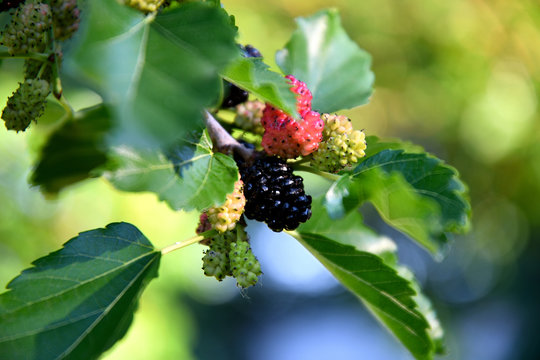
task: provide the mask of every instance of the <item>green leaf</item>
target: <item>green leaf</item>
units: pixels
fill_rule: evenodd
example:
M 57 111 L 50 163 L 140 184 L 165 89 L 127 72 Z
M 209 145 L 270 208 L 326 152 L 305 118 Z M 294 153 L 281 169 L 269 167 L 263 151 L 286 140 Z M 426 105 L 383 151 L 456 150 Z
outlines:
M 331 216 L 338 217 L 355 208 L 365 201 L 370 201 L 377 209 L 384 220 L 392 226 L 405 233 L 435 254 L 440 255 L 445 248 L 447 233 L 466 231 L 469 222 L 470 206 L 466 197 L 466 186 L 459 180 L 457 171 L 440 160 L 425 153 L 406 153 L 402 150 L 392 150 L 388 149 L 379 152 L 367 158 L 353 170 L 342 177 L 330 188 L 326 195 L 325 203 Z
M 429 323 L 416 308 L 416 304 L 413 298 L 415 292 L 410 286 L 408 281 L 399 276 L 393 268 L 386 265 L 380 257 L 368 252 L 360 251 L 349 245 L 344 245 L 320 235 L 302 232 L 294 234 L 296 238 L 347 288 L 361 300 L 368 308 L 407 348 L 417 359 L 432 359 L 433 345 L 428 334 Z
M 331 9 L 322 11 L 310 17 L 296 19 L 298 27 L 285 47 L 276 53 L 276 62 L 285 74 L 292 74 L 298 79 L 306 83 L 313 95 L 313 110 L 329 113 L 358 106 L 367 103 L 371 94 L 374 80 L 374 73 L 370 70 L 371 56 L 350 39 L 343 28 L 337 10 Z
M 371 229 L 364 224 L 362 214 L 358 211 L 352 211 L 346 214 L 341 219 L 332 219 L 329 215 L 323 203 L 323 197 L 312 200 L 312 215 L 309 221 L 300 225 L 298 229 L 299 233 L 309 233 L 321 235 L 345 245 L 349 245 L 354 246 L 357 250 L 369 252 L 375 254 L 384 259 L 385 263 L 394 264 L 397 262 L 396 249 L 396 245 L 390 238 L 378 235 Z
M 154 15 L 144 16 L 138 12 L 111 0 L 94 0 L 87 3 L 86 27 L 76 47 L 68 56 L 67 68 L 74 77 L 86 79 L 100 93 L 107 103 L 111 104 L 119 122 L 116 128 L 116 143 L 152 146 L 168 146 L 183 138 L 202 124 L 202 111 L 216 102 L 220 91 L 221 79 L 218 73 L 240 54 L 234 40 L 236 33 L 225 11 L 209 3 L 191 2 L 161 14 L 154 19 Z
M 78 112 L 74 120 L 64 124 L 53 133 L 43 148 L 38 162 L 31 176 L 31 184 L 40 186 L 42 191 L 49 193 L 57 193 L 65 187 L 93 176 L 98 175 L 96 169 L 106 163 L 107 159 L 105 140 L 105 136 L 111 125 L 109 109 L 102 105 Z
M 294 116 L 298 116 L 296 106 L 296 98 L 284 76 L 275 72 L 269 70 L 269 67 L 261 59 L 255 58 L 251 58 L 239 57 L 221 74 L 226 80 L 251 93 L 262 101 L 270 103 L 275 106 Z
M 416 280 L 413 273 L 407 268 L 398 264 L 397 251 L 397 245 L 389 238 L 377 234 L 363 223 L 363 218 L 359 211 L 352 211 L 339 220 L 331 219 L 320 198 L 313 201 L 312 206 L 312 216 L 310 220 L 299 227 L 298 232 L 302 234 L 314 234 L 326 237 L 344 245 L 350 245 L 360 252 L 368 252 L 376 255 L 381 258 L 385 265 L 390 267 L 397 271 L 399 276 L 410 282 L 409 286 L 417 293 L 412 298 L 416 304 L 416 308 L 423 316 L 429 324 L 427 332 L 435 347 L 435 352 L 440 353 L 444 351 L 444 332 L 430 301 L 421 291 L 420 286 Z
M 434 348 L 434 353 L 440 355 L 446 353 L 446 347 L 444 343 L 444 331 L 431 301 L 421 290 L 420 285 L 411 270 L 405 266 L 399 265 L 396 263 L 394 266 L 398 272 L 399 275 L 409 281 L 411 286 L 415 291 L 414 301 L 416 302 L 418 311 L 421 313 L 428 322 L 430 326 L 428 330 L 428 334 L 432 341 Z
M 384 150 L 390 149 L 395 150 L 403 150 L 408 153 L 425 153 L 425 149 L 421 146 L 413 143 L 397 139 L 389 139 L 383 141 L 375 136 L 367 136 L 366 141 L 367 147 L 365 151 L 366 155 L 363 159 L 359 159 L 362 161 Z
M 238 179 L 238 169 L 233 159 L 221 153 L 213 153 L 212 144 L 208 133 L 204 132 L 199 142 L 180 148 L 171 156 L 167 156 L 162 152 L 154 150 L 145 150 L 122 147 L 114 148 L 111 156 L 117 168 L 104 174 L 118 190 L 135 192 L 148 191 L 155 192 L 161 200 L 165 201 L 175 210 L 183 209 L 188 210 L 196 209 L 200 211 L 224 202 L 227 194 L 233 191 L 235 183 Z M 180 171 L 181 177 L 176 171 Z
M 66 243 L 62 249 L 34 262 L 33 267 L 26 270 L 8 284 L 8 291 L 0 295 L 0 355 L 4 359 L 95 359 L 124 336 L 131 322 L 141 293 L 151 279 L 157 277 L 161 253 L 155 250 L 146 237 L 135 226 L 125 223 L 113 223 L 102 229 L 97 229 L 81 233 Z

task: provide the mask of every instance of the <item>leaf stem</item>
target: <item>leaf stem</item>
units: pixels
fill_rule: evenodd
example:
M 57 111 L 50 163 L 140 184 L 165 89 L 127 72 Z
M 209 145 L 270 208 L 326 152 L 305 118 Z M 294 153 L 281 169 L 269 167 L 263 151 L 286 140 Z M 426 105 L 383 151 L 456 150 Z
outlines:
M 188 246 L 199 242 L 205 239 L 216 235 L 217 231 L 213 229 L 207 231 L 193 237 L 192 237 L 180 242 L 177 242 L 168 246 L 167 246 L 161 250 L 162 255 L 164 255 L 171 252 Z
M 230 135 L 223 127 L 215 118 L 211 113 L 206 110 L 204 112 L 204 118 L 206 127 L 214 145 L 219 152 L 228 153 L 235 152 L 247 160 L 253 157 L 254 153 L 254 150 L 250 149 L 243 145 Z
M 73 110 L 68 102 L 63 95 L 59 98 L 58 97 L 58 101 L 63 108 L 64 108 L 65 112 L 64 117 L 63 115 L 62 121 L 70 119 L 73 119 L 74 114 Z
M 337 181 L 340 177 L 339 175 L 335 174 L 333 174 L 319 170 L 312 167 L 296 164 L 293 163 L 293 169 L 298 171 L 302 171 L 310 173 L 321 176 L 331 181 Z
M 309 156 L 303 157 L 301 159 L 294 161 L 290 161 L 286 162 L 289 163 L 287 164 L 294 167 L 295 166 L 306 163 L 310 161 L 311 161 L 311 155 L 307 155 Z

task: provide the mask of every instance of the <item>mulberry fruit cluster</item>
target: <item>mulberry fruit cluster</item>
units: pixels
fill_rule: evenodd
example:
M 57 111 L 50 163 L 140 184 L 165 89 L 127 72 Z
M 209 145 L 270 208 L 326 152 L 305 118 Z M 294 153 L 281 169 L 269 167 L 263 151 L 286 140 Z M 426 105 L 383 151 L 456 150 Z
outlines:
M 8 100 L 7 105 L 2 113 L 2 118 L 5 122 L 5 125 L 8 130 L 23 131 L 28 127 L 32 120 L 36 120 L 43 112 L 46 98 L 50 92 L 50 86 L 48 82 L 44 80 L 30 79 L 22 83 L 21 82 L 19 87 Z
M 345 116 L 337 115 L 323 114 L 322 117 L 325 123 L 323 134 L 323 141 L 320 143 L 319 148 L 312 156 L 311 165 L 321 170 L 335 173 L 358 162 L 358 160 L 364 156 L 366 147 L 365 134 L 359 130 L 354 130 L 350 119 Z
M 259 262 L 252 252 L 248 239 L 248 235 L 242 226 L 238 226 L 232 231 L 221 233 L 209 239 L 209 249 L 205 251 L 203 258 L 203 271 L 206 276 L 212 276 L 221 281 L 227 276 L 231 276 L 235 278 L 239 287 L 246 288 L 254 285 L 258 282 L 258 277 L 262 274 Z
M 270 104 L 266 104 L 261 122 L 265 130 L 261 144 L 268 155 L 276 155 L 286 159 L 295 158 L 301 155 L 306 156 L 317 150 L 322 137 L 322 133 L 324 124 L 320 117 L 320 114 L 311 109 L 312 95 L 305 83 L 298 80 L 291 75 L 285 77 L 289 80 L 292 86 L 291 91 L 297 95 L 297 110 L 301 117 L 301 121 L 297 121 L 288 114 Z
M 300 223 L 306 222 L 311 216 L 311 196 L 305 194 L 302 178 L 294 175 L 292 170 L 285 161 L 276 157 L 265 157 L 255 160 L 253 165 L 239 167 L 244 185 L 244 192 L 246 199 L 245 215 L 249 219 L 265 222 L 269 228 L 276 232 L 296 229 Z
M 27 3 L 22 6 L 18 7 L 10 22 L 3 31 L 0 37 L 0 45 L 6 46 L 10 55 L 23 55 L 32 52 L 44 52 L 50 44 L 49 31 L 52 25 L 52 17 L 50 9 L 47 4 L 39 3 Z
M 243 182 L 240 180 L 235 183 L 234 191 L 227 195 L 225 203 L 221 206 L 209 208 L 206 212 L 208 218 L 208 222 L 217 230 L 221 233 L 234 229 L 243 212 L 246 201 L 243 192 Z

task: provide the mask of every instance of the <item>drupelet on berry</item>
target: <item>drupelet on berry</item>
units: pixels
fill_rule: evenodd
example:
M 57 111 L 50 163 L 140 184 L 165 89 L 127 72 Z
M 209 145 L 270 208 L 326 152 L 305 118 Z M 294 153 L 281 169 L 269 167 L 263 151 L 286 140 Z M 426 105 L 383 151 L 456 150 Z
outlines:
M 359 130 L 354 130 L 350 119 L 342 115 L 337 115 L 323 114 L 322 117 L 325 123 L 323 134 L 323 141 L 320 143 L 319 148 L 312 156 L 311 165 L 321 170 L 331 172 L 337 172 L 358 162 L 365 154 L 366 145 L 364 132 Z
M 291 75 L 285 77 L 289 80 L 292 86 L 291 91 L 297 94 L 297 110 L 301 118 L 300 121 L 296 121 L 293 117 L 270 104 L 266 104 L 261 122 L 265 130 L 261 144 L 268 155 L 276 155 L 286 159 L 309 155 L 318 149 L 319 144 L 322 139 L 322 134 L 324 123 L 321 119 L 319 113 L 311 109 L 312 95 L 305 83 L 298 80 Z
M 245 216 L 249 219 L 265 222 L 272 231 L 292 230 L 296 229 L 300 223 L 306 222 L 311 216 L 311 196 L 305 194 L 302 178 L 294 175 L 291 168 L 286 164 L 285 160 L 275 157 L 265 157 L 257 159 L 251 166 L 239 166 L 245 186 L 244 191 L 246 198 Z

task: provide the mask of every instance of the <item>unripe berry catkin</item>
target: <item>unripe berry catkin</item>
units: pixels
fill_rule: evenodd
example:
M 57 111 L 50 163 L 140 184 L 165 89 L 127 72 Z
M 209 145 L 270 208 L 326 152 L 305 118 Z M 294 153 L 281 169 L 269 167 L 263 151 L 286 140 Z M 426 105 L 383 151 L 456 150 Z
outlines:
M 258 278 L 262 273 L 259 262 L 252 251 L 248 241 L 243 241 L 239 240 L 238 242 L 231 242 L 229 256 L 232 275 L 236 278 L 237 286 L 242 288 L 246 288 L 254 285 L 258 282 Z
M 227 276 L 232 275 L 231 270 L 229 256 L 231 242 L 236 239 L 236 232 L 225 232 L 225 233 L 216 235 L 210 239 L 209 248 L 204 254 L 202 259 L 203 263 L 203 271 L 206 276 L 212 276 L 221 281 Z
M 243 193 L 243 182 L 239 179 L 235 184 L 233 192 L 227 195 L 225 203 L 221 206 L 209 208 L 206 212 L 208 216 L 208 220 L 216 230 L 222 233 L 234 229 L 241 216 L 244 211 L 246 200 Z
M 38 117 L 42 115 L 47 97 L 50 92 L 50 86 L 48 82 L 44 80 L 33 79 L 29 79 L 20 84 L 19 88 L 15 91 L 9 99 L 5 108 L 2 113 L 2 118 L 5 122 L 5 125 L 8 130 L 23 131 L 27 128 L 32 121 L 36 121 Z
M 366 143 L 365 140 L 365 135 L 362 131 L 353 129 L 350 119 L 345 116 L 337 115 L 323 114 L 322 117 L 325 123 L 323 134 L 323 140 L 319 145 L 318 150 L 312 154 L 311 165 L 321 170 L 331 172 L 337 172 L 358 162 L 360 158 L 365 156 Z
M 54 36 L 56 40 L 66 40 L 72 37 L 74 33 L 78 30 L 80 21 L 80 12 L 77 6 L 77 0 L 50 0 L 49 2 L 52 13 Z
M 0 45 L 6 46 L 10 55 L 23 55 L 32 52 L 44 53 L 50 44 L 49 31 L 52 25 L 52 18 L 50 9 L 48 5 L 41 3 L 37 4 L 31 3 L 27 3 L 17 9 L 10 22 L 2 32 L 0 36 Z

